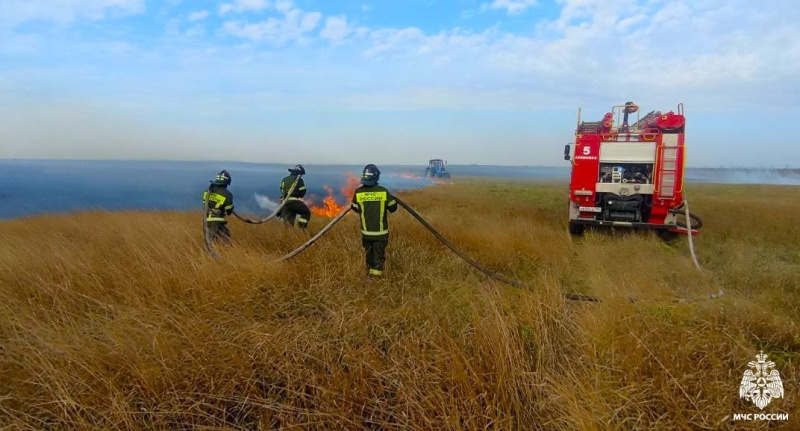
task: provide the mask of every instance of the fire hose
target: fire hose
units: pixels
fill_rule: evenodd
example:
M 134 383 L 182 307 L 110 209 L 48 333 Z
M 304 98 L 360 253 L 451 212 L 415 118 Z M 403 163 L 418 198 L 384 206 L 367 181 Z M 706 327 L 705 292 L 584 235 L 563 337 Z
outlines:
M 204 196 L 203 207 L 203 235 L 205 247 L 211 256 L 216 260 L 220 257 L 218 252 L 214 248 L 211 240 L 209 236 L 208 228 L 206 220 L 208 216 L 208 201 L 211 191 L 211 184 Z M 251 224 L 262 224 L 274 218 L 281 210 L 287 201 L 285 199 L 276 210 L 266 218 L 255 220 L 244 218 L 233 210 L 233 215 L 245 222 Z M 302 175 L 298 175 L 288 191 L 287 196 L 291 195 L 299 181 Z
M 692 227 L 691 216 L 694 215 L 690 213 L 688 200 L 684 200 L 685 207 L 686 227 L 689 247 L 691 256 L 694 264 L 697 269 L 701 270 L 696 254 L 693 242 Z M 698 218 L 700 222 L 695 228 L 699 229 L 702 225 L 702 220 Z
M 348 207 L 333 219 L 321 230 L 315 235 L 311 238 L 305 243 L 296 249 L 282 257 L 273 261 L 275 263 L 285 261 L 295 256 L 303 251 L 309 247 L 326 233 L 346 215 L 352 208 Z
M 284 199 L 275 211 L 271 214 L 266 217 L 267 218 L 253 220 L 253 219 L 246 218 L 239 214 L 234 210 L 233 215 L 240 220 L 246 223 L 251 224 L 261 224 L 266 222 L 276 217 L 280 212 L 288 200 Z M 302 175 L 298 175 L 291 186 L 286 195 L 287 197 L 291 196 Z
M 528 287 L 520 281 L 512 279 L 497 273 L 483 266 L 460 250 L 443 236 L 425 220 L 412 208 L 399 198 L 395 196 L 397 203 L 407 211 L 449 249 L 469 264 L 489 277 L 517 288 L 523 288 Z M 350 211 L 349 207 L 335 218 L 318 233 L 301 246 L 289 253 L 273 262 L 281 262 L 290 259 L 303 251 L 309 247 L 345 216 Z M 566 293 L 565 296 L 568 300 L 580 301 L 599 302 L 599 299 L 592 296 L 570 293 Z
M 680 214 L 682 208 L 686 210 L 684 211 L 686 219 L 686 223 L 676 221 L 677 226 L 691 230 L 688 226 L 693 226 L 694 229 L 699 229 L 703 227 L 703 220 L 699 215 L 692 213 L 688 211 L 688 201 L 685 199 L 681 205 L 674 209 L 668 210 L 673 213 Z M 693 224 L 691 221 L 692 219 L 696 221 Z
M 465 261 L 475 268 L 491 278 L 496 280 L 521 289 L 527 287 L 521 281 L 509 278 L 503 275 L 490 270 L 473 259 L 454 246 L 451 242 L 446 239 L 413 209 L 403 201 L 395 196 L 396 201 L 439 240 L 448 248 Z M 598 298 L 592 296 L 572 293 L 564 293 L 567 300 L 582 301 L 599 302 Z
M 691 258 L 696 269 L 702 272 L 703 270 L 698 261 L 692 235 L 693 229 L 699 229 L 704 225 L 701 217 L 689 211 L 689 204 L 688 200 L 684 200 L 682 204 L 678 207 L 669 211 L 678 214 L 682 212 L 686 219 L 686 223 L 676 222 L 678 226 L 686 229 L 689 249 Z M 672 302 L 695 302 L 703 300 L 711 300 L 716 299 L 724 295 L 724 291 L 721 287 L 717 293 L 701 297 L 685 298 L 675 298 Z M 635 303 L 644 301 L 629 297 L 629 301 Z M 697 224 L 693 225 L 691 220 L 696 220 Z
M 699 221 L 699 224 L 695 228 L 699 229 L 702 225 L 702 219 L 695 215 L 689 212 L 689 200 L 684 200 L 685 207 L 684 211 L 686 219 L 686 223 L 688 242 L 691 256 L 695 266 L 698 271 L 702 271 L 702 269 L 698 262 L 694 245 L 692 231 L 692 217 Z M 721 287 L 716 294 L 710 294 L 707 299 L 715 299 L 724 295 L 724 291 Z
M 434 228 L 411 207 L 395 195 L 396 202 L 402 207 L 424 227 L 428 230 L 443 244 L 463 260 L 481 272 L 491 278 L 517 288 L 526 288 L 527 286 L 522 282 L 497 273 L 485 267 L 459 249 Z M 329 231 L 332 227 L 342 220 L 351 209 L 348 207 L 328 223 L 323 229 L 299 247 L 278 259 L 274 260 L 273 263 L 283 262 L 290 259 L 303 252 Z M 692 259 L 695 266 L 698 270 L 702 270 L 697 259 L 692 236 L 692 229 L 702 227 L 702 219 L 697 215 L 690 213 L 688 201 L 684 202 L 684 211 L 686 218 L 686 226 L 689 246 Z M 214 259 L 218 259 L 219 255 L 213 247 L 209 238 L 207 225 L 205 220 L 208 213 L 208 194 L 204 200 L 203 216 L 204 214 L 203 227 L 204 240 L 206 248 Z M 566 299 L 576 301 L 600 302 L 599 298 L 589 295 L 570 293 L 564 293 Z M 709 295 L 707 299 L 715 299 L 723 296 L 724 292 L 721 288 L 718 293 Z M 692 225 L 692 219 L 698 220 L 699 224 L 695 226 Z M 640 301 L 630 297 L 630 302 L 640 302 Z M 691 300 L 681 300 L 683 303 Z M 281 206 L 276 212 L 280 210 Z

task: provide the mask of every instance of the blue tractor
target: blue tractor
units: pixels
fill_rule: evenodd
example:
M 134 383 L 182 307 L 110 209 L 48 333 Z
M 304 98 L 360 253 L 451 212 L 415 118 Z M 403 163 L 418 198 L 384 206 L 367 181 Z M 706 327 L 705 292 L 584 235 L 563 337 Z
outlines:
M 446 168 L 446 162 L 441 159 L 431 159 L 426 170 L 425 177 L 442 178 L 450 178 L 450 174 Z

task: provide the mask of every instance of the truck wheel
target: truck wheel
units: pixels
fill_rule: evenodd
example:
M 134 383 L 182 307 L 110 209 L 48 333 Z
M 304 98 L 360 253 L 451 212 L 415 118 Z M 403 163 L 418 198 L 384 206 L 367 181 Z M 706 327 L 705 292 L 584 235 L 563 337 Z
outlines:
M 577 223 L 570 222 L 569 225 L 569 233 L 574 236 L 582 236 L 585 230 L 585 226 Z

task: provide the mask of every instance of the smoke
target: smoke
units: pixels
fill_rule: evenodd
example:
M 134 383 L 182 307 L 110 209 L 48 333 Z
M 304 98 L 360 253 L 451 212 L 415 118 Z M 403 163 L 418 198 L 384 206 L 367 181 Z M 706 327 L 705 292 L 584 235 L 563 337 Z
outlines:
M 280 203 L 272 200 L 268 197 L 254 192 L 254 196 L 260 208 L 270 211 L 274 211 L 279 207 Z
M 686 169 L 686 182 L 693 182 L 721 183 L 736 184 L 758 184 L 781 185 L 800 185 L 800 170 L 796 169 L 732 169 L 718 168 L 714 169 L 692 168 Z

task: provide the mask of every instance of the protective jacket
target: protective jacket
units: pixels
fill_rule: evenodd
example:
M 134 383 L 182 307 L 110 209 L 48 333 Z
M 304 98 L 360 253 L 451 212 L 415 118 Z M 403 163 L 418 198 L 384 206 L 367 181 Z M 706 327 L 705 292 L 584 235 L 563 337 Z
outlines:
M 302 178 L 298 179 L 298 175 L 291 174 L 284 178 L 281 182 L 280 187 L 280 191 L 281 199 L 290 201 L 295 200 L 302 198 L 306 195 L 306 187 Z M 294 188 L 290 196 L 288 196 L 290 190 L 292 186 L 295 182 L 297 179 L 297 183 Z
M 207 222 L 218 222 L 227 223 L 224 217 L 231 214 L 234 208 L 233 195 L 226 187 L 217 185 L 211 185 L 209 190 L 205 191 L 203 195 L 203 201 L 208 201 L 208 215 L 206 219 Z
M 379 240 L 388 238 L 389 227 L 387 213 L 397 211 L 397 201 L 386 188 L 378 185 L 370 186 L 363 185 L 356 189 L 351 204 L 352 210 L 360 215 L 361 221 L 361 228 L 362 238 L 366 239 Z

